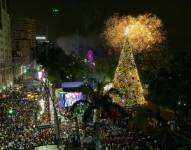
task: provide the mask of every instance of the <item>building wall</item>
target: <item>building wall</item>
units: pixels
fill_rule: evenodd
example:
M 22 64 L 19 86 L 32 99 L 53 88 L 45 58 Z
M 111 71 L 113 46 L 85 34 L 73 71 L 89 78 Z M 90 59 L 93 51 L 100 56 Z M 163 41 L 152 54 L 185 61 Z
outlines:
M 36 46 L 36 38 L 35 40 L 36 34 L 36 21 L 34 19 L 26 18 L 16 18 L 18 19 L 14 20 L 14 26 L 15 38 L 17 39 L 21 39 L 25 38 L 29 40 L 30 40 L 31 48 L 35 48 Z
M 37 39 L 36 42 L 36 56 L 38 59 L 41 54 L 42 56 L 42 53 L 46 55 L 45 57 L 47 57 L 48 53 L 48 49 L 49 51 L 51 44 L 50 46 L 50 42 L 46 39 L 40 39 L 42 40 Z M 45 37 L 44 35 L 43 37 Z
M 14 59 L 14 75 L 16 79 L 22 74 L 21 70 L 22 66 L 27 66 L 31 64 L 34 60 L 35 59 L 34 54 L 36 47 L 36 38 L 35 40 L 36 34 L 36 22 L 34 19 L 24 18 L 18 18 L 13 21 L 13 32 L 12 37 L 13 41 L 12 43 L 13 47 Z M 19 68 L 21 69 L 18 69 Z
M 13 79 L 12 64 L 12 56 L 11 39 L 11 35 L 10 18 L 8 12 L 7 14 L 6 0 L 0 0 L 0 20 L 0 90 L 2 87 L 9 86 L 10 86 L 11 83 L 13 83 Z M 6 3 L 3 3 L 4 2 Z

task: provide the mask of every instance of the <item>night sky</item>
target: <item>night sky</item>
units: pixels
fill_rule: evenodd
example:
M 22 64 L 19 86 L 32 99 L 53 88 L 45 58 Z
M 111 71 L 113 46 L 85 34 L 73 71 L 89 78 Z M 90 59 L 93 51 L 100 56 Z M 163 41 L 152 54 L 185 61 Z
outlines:
M 89 1 L 81 0 L 68 0 L 70 1 L 62 0 L 14 0 L 10 1 L 11 15 L 13 17 L 31 17 L 37 19 L 39 28 L 39 33 L 45 31 L 47 25 L 49 29 L 49 39 L 54 40 L 61 36 L 67 36 L 74 33 L 79 30 L 80 34 L 87 35 L 93 32 L 100 33 L 104 24 L 104 20 L 109 16 L 114 15 L 112 14 L 117 13 L 120 15 L 135 15 L 147 13 L 152 13 L 156 14 L 160 18 L 161 18 L 167 31 L 168 39 L 168 46 L 175 48 L 190 49 L 189 41 L 191 32 L 191 5 L 189 4 L 189 0 L 120 0 L 100 1 L 94 2 L 90 0 Z M 53 8 L 57 8 L 60 9 L 60 15 L 55 16 L 51 13 Z

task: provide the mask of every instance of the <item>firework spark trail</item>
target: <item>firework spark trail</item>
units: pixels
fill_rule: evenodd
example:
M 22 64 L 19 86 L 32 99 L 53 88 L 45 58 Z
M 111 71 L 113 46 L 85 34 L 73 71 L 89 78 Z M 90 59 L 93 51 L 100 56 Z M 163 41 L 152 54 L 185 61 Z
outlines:
M 120 49 L 123 45 L 124 40 L 127 36 L 128 41 L 134 53 L 140 53 L 146 50 L 146 51 L 153 50 L 151 49 L 157 45 L 157 44 L 161 44 L 165 39 L 164 32 L 162 32 L 162 24 L 161 20 L 154 15 L 150 14 L 146 14 L 144 15 L 139 15 L 138 17 L 126 16 L 121 17 L 115 16 L 110 17 L 107 21 L 105 27 L 104 35 L 107 41 L 107 44 L 111 46 L 116 49 Z M 127 27 L 128 31 L 127 35 L 124 34 L 124 32 Z

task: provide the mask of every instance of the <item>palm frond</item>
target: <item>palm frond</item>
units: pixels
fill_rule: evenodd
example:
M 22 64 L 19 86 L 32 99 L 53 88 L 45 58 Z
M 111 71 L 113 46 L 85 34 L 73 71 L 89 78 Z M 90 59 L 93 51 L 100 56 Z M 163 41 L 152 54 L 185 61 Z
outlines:
M 83 115 L 83 122 L 86 127 L 87 123 L 88 120 L 92 114 L 92 113 L 95 108 L 94 106 L 89 106 L 86 110 Z
M 91 99 L 91 100 L 96 97 L 96 94 L 93 88 L 89 85 L 85 85 L 81 86 L 81 88 L 82 92 L 86 95 L 87 99 Z
M 119 115 L 122 117 L 127 117 L 128 114 L 124 107 L 123 107 L 116 103 L 110 102 L 108 102 L 106 107 L 108 107 L 108 111 L 111 112 L 111 111 L 115 111 L 121 114 Z
M 102 106 L 107 106 L 109 104 L 107 103 L 112 103 L 112 99 L 109 95 L 106 95 L 102 96 L 99 102 L 101 106 L 104 105 Z
M 81 89 L 84 95 L 86 95 L 86 100 L 84 101 L 80 101 L 74 104 L 71 109 L 74 110 L 77 105 L 81 103 L 83 103 L 87 106 L 85 111 L 83 115 L 83 120 L 85 127 L 87 124 L 88 120 L 92 115 L 92 113 L 94 109 L 101 110 L 102 112 L 106 112 L 106 114 L 115 114 L 115 111 L 117 116 L 121 116 L 122 117 L 127 116 L 127 113 L 125 109 L 119 105 L 115 103 L 112 102 L 112 98 L 110 94 L 120 95 L 120 93 L 117 89 L 113 88 L 112 88 L 108 91 L 104 93 L 104 86 L 108 83 L 104 82 L 98 82 L 96 87 L 95 89 L 93 88 L 89 85 L 85 85 L 81 86 Z
M 118 89 L 112 88 L 106 92 L 105 95 L 111 95 L 109 94 L 115 95 L 121 97 L 122 95 L 122 94 Z

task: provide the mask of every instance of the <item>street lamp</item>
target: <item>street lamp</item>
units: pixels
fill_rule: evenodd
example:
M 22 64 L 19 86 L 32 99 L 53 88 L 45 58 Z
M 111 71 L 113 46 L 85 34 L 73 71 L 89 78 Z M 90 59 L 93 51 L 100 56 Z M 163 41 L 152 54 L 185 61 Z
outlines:
M 41 99 L 39 102 L 40 105 L 42 110 L 40 112 L 41 116 L 44 112 L 44 109 L 45 105 L 44 107 L 45 102 L 44 99 Z

